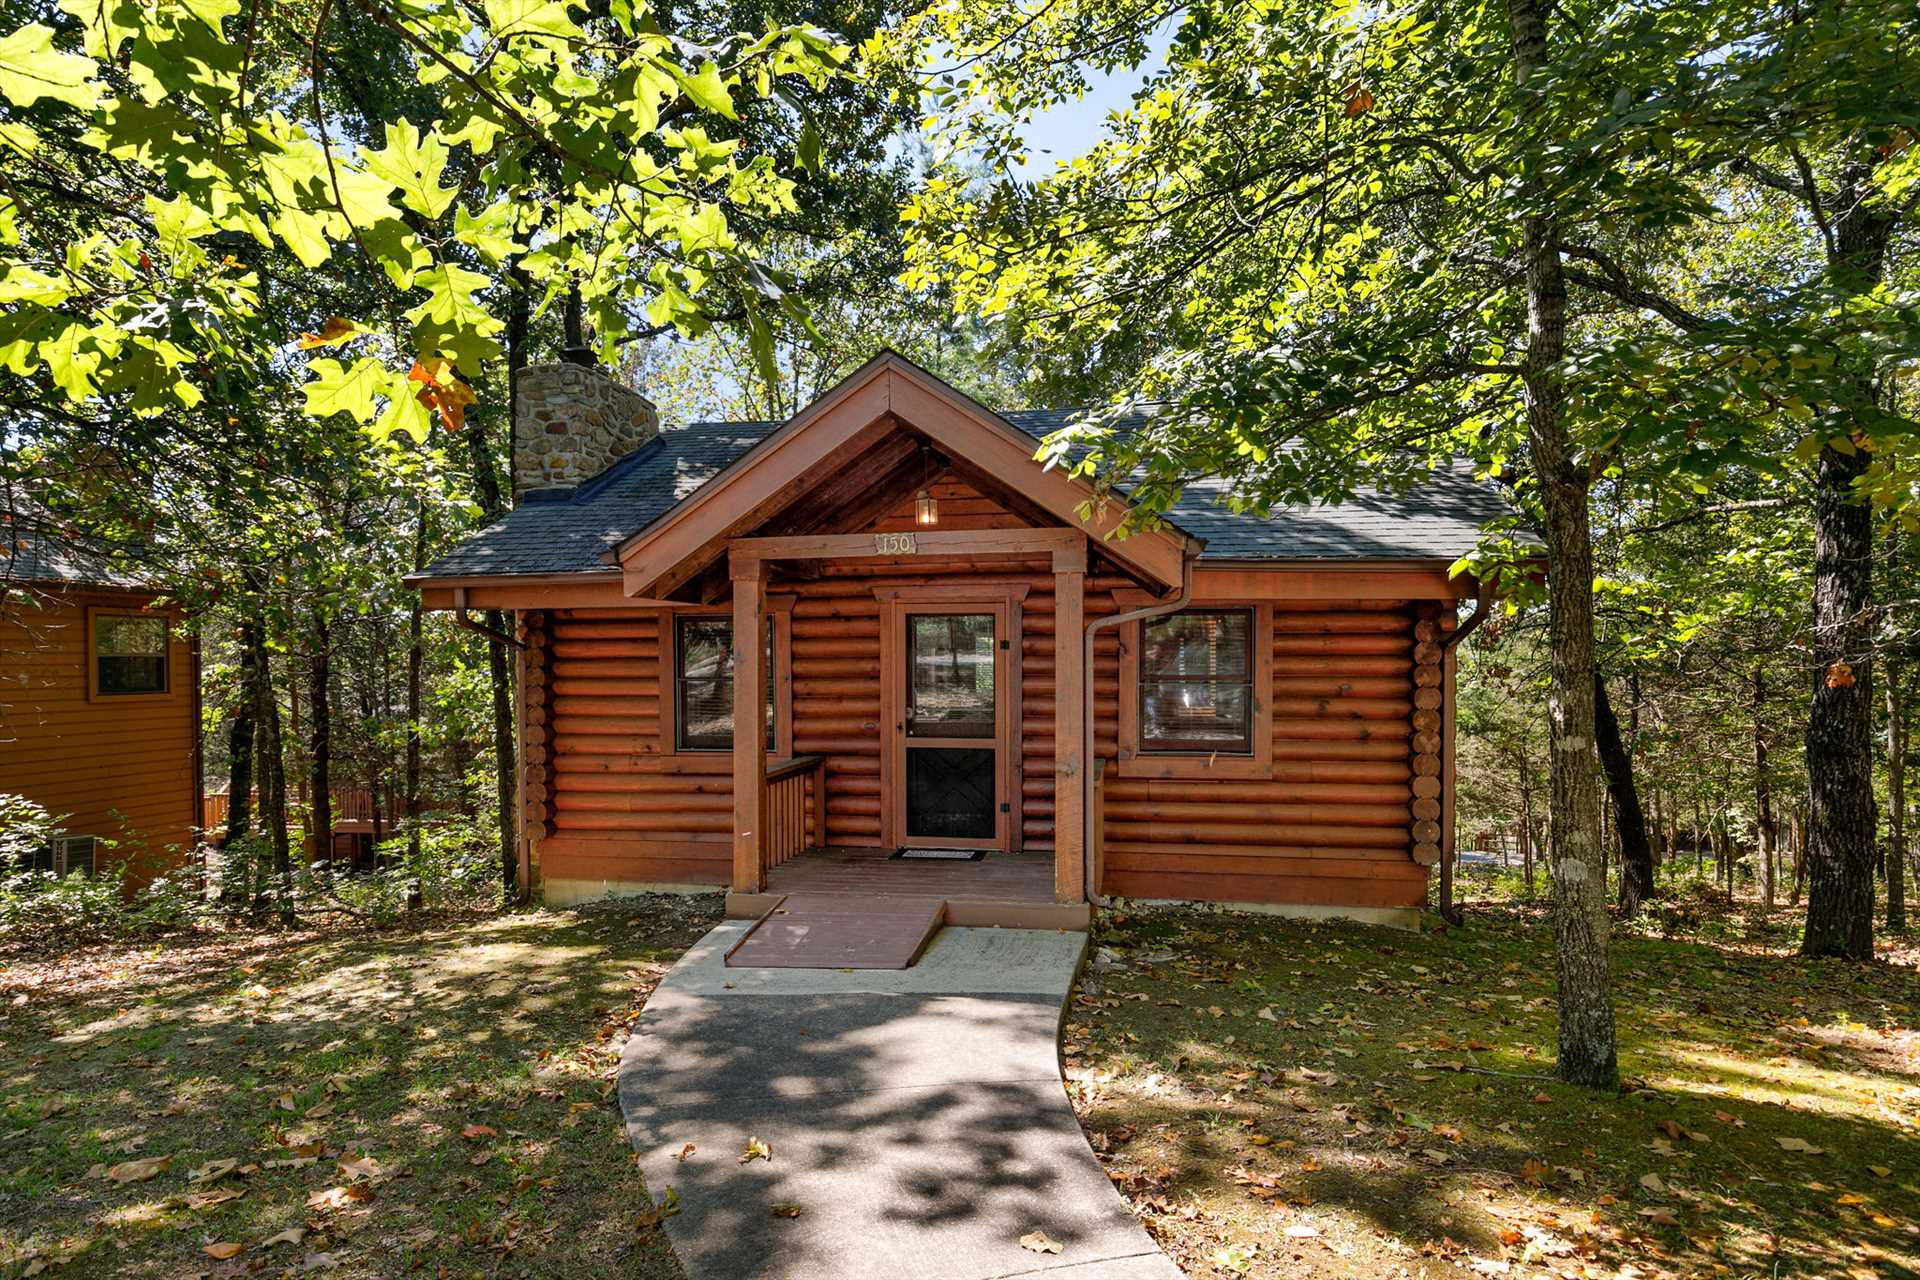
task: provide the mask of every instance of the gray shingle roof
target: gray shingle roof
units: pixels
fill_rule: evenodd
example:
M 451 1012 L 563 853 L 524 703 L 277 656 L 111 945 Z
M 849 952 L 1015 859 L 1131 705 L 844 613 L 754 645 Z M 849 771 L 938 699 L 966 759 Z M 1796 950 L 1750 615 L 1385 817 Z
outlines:
M 62 527 L 54 516 L 18 488 L 0 487 L 0 583 L 52 583 L 134 589 L 148 585 L 108 548 Z
M 603 557 L 611 547 L 653 523 L 782 424 L 774 422 L 708 422 L 663 430 L 660 437 L 565 497 L 527 502 L 451 550 L 423 571 L 427 578 L 582 572 L 609 568 Z M 1482 523 L 1512 513 L 1500 491 L 1459 469 L 1438 472 L 1400 495 L 1364 489 L 1346 504 L 1294 506 L 1265 517 L 1231 512 L 1222 502 L 1230 487 L 1223 481 L 1203 481 L 1189 486 L 1169 516 L 1179 528 L 1206 541 L 1203 560 L 1454 560 L 1473 549 Z M 1010 423 L 1037 438 L 1074 420 L 1074 410 L 1003 411 Z

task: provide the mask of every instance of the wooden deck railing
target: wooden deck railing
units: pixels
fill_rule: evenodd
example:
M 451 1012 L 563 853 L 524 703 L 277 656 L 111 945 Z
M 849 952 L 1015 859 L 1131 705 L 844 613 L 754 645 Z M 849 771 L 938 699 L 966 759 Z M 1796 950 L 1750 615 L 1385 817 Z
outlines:
M 824 833 L 825 757 L 805 754 L 771 767 L 766 771 L 763 834 L 760 844 L 764 871 L 780 865 L 822 842 Z
M 370 788 L 364 785 L 347 785 L 332 788 L 332 817 L 336 828 L 355 823 L 370 825 L 373 818 L 373 796 Z M 202 794 L 201 825 L 207 831 L 216 831 L 225 826 L 231 807 L 231 796 L 227 790 Z M 389 792 L 383 795 L 382 823 L 384 830 L 391 831 L 403 822 L 396 795 Z M 290 794 L 289 803 L 294 804 L 294 799 Z

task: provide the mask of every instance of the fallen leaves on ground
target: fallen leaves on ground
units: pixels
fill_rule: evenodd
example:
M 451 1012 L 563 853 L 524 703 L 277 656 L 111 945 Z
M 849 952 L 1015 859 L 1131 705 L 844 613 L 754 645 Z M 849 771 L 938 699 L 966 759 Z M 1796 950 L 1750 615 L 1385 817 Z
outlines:
M 1034 1230 L 1020 1237 L 1019 1243 L 1022 1248 L 1038 1254 L 1061 1254 L 1064 1247 L 1060 1242 L 1051 1238 L 1042 1230 Z

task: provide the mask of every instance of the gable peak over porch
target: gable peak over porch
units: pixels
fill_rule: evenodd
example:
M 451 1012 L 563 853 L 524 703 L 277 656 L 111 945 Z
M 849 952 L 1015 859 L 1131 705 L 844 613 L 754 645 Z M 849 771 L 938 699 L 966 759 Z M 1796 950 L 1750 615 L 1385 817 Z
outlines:
M 1173 527 L 1113 537 L 1129 510 L 1118 495 L 1097 495 L 1089 483 L 1038 462 L 1034 438 L 903 357 L 885 351 L 764 438 L 666 515 L 615 545 L 608 558 L 619 565 L 628 596 L 668 597 L 722 562 L 732 539 L 795 532 L 857 532 L 936 478 L 951 476 L 999 502 L 1035 528 L 1071 530 L 1093 540 L 1113 563 L 1151 588 L 1175 588 L 1181 583 L 1183 562 L 1199 551 L 1199 542 Z

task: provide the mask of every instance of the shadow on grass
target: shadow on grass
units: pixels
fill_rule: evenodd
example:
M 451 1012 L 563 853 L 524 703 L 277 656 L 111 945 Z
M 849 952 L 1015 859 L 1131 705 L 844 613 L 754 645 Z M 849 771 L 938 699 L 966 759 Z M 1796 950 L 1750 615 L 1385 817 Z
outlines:
M 10 958 L 0 979 L 0 1277 L 66 1259 L 62 1275 L 233 1273 L 301 1265 L 314 1253 L 332 1277 L 380 1276 L 415 1266 L 466 1274 L 477 1265 L 543 1277 L 592 1271 L 664 1280 L 679 1273 L 659 1237 L 635 1231 L 644 1191 L 621 1145 L 609 1087 L 614 1044 L 659 972 L 718 916 L 717 902 L 666 899 L 578 913 L 537 913 L 380 932 L 202 935 L 39 962 Z M 169 1157 L 150 1177 L 118 1182 L 104 1168 Z M 241 1166 L 217 1178 L 193 1180 L 192 1170 L 223 1159 Z M 357 1184 L 356 1193 L 314 1205 L 310 1196 Z M 238 1257 L 215 1261 L 206 1246 L 239 1245 Z

